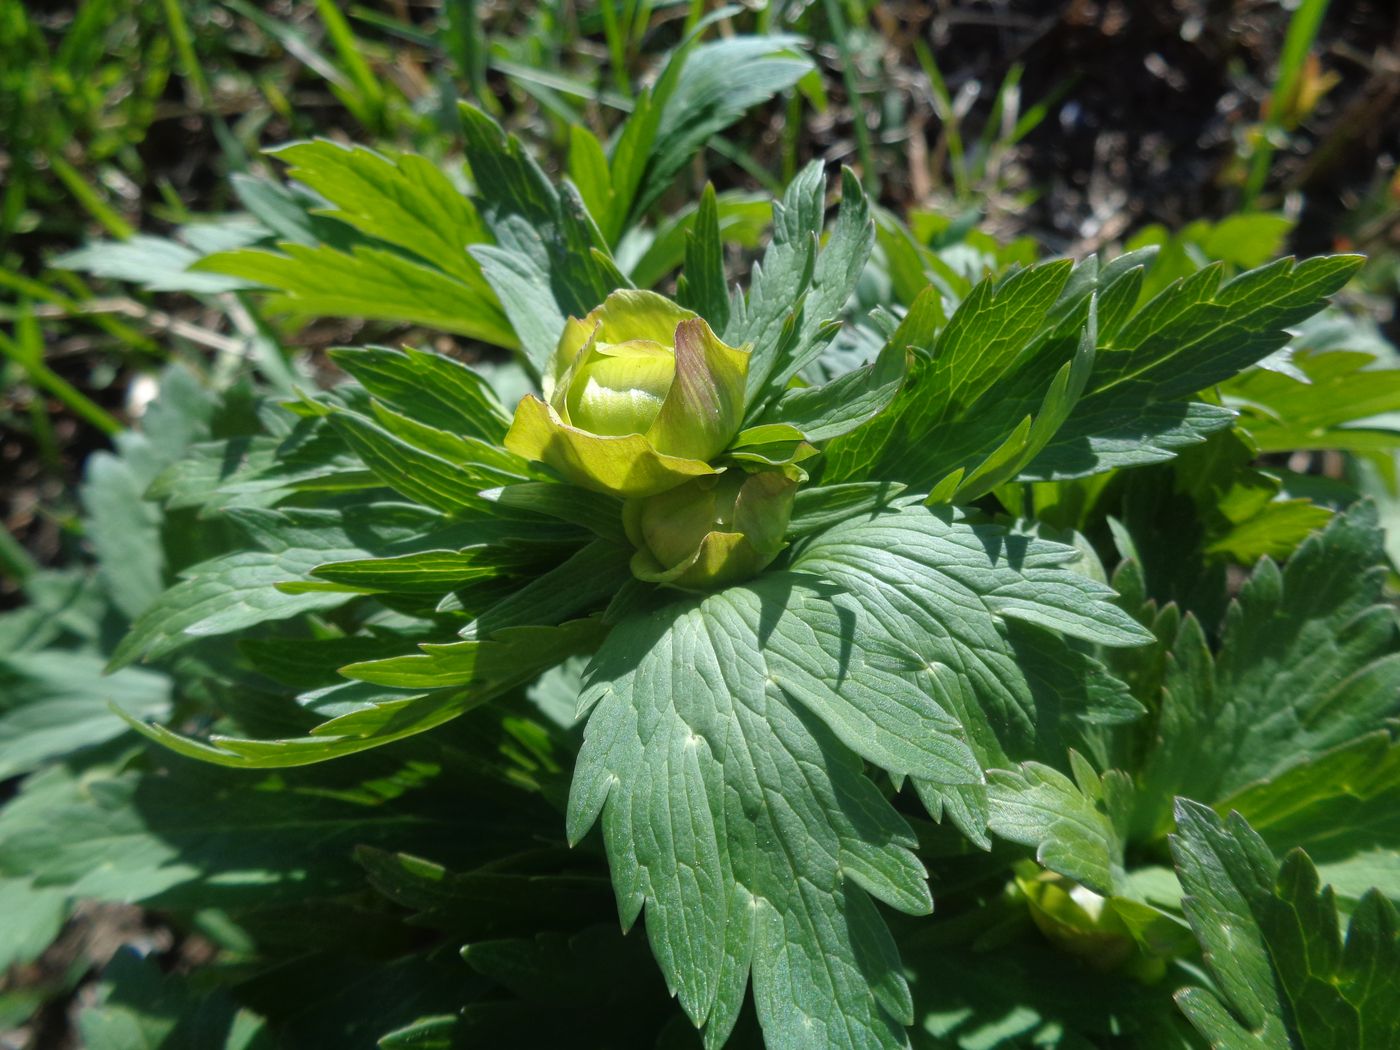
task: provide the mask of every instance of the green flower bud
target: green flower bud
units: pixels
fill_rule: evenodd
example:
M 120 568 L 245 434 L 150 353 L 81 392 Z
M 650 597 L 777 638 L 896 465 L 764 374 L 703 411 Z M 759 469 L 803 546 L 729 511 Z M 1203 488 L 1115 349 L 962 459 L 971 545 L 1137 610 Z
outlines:
M 687 590 L 706 591 L 741 582 L 761 572 L 782 549 L 797 483 L 776 470 L 747 474 L 736 467 L 719 476 L 697 478 L 664 493 L 626 501 L 622 518 L 628 535 L 637 550 L 631 561 L 632 573 L 640 579 Z
M 1017 866 L 1016 884 L 1026 899 L 1033 922 L 1051 942 L 1102 972 L 1120 971 L 1146 984 L 1160 980 L 1166 971 L 1166 961 L 1195 950 L 1189 929 L 1163 912 L 1144 903 L 1121 897 L 1105 897 L 1074 881 L 1029 863 Z
M 724 345 L 701 318 L 653 292 L 626 290 L 613 293 L 584 319 L 570 318 L 543 382 L 545 399 L 529 395 L 520 402 L 504 444 L 512 451 L 551 466 L 572 482 L 590 489 L 629 498 L 656 495 L 694 478 L 719 473 L 708 462 L 726 448 L 742 423 L 749 351 Z

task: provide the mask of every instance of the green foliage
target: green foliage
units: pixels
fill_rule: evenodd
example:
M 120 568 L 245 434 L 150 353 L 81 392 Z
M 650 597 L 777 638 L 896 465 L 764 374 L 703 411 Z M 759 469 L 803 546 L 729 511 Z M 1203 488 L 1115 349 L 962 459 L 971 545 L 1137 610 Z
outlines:
M 790 36 L 702 39 L 697 18 L 611 137 L 574 124 L 562 181 L 493 110 L 460 107 L 467 172 L 413 151 L 301 142 L 276 150 L 291 182 L 241 175 L 242 218 L 70 255 L 73 270 L 201 296 L 237 295 L 240 309 L 416 325 L 463 336 L 462 353 L 374 344 L 329 351 L 342 375 L 320 390 L 265 330 L 253 380 L 169 371 L 139 427 L 90 460 L 73 529 L 86 543 L 78 568 L 27 572 L 24 607 L 0 617 L 0 776 L 21 778 L 0 813 L 0 964 L 33 961 L 80 901 L 143 904 L 213 955 L 188 973 L 120 952 L 85 1001 L 77 1026 L 91 1045 L 244 1047 L 558 1045 L 629 1046 L 1382 1046 L 1396 1024 L 1400 643 L 1379 512 L 1342 477 L 1319 482 L 1260 454 L 1390 451 L 1396 375 L 1377 348 L 1335 345 L 1305 325 L 1357 268 L 1353 256 L 1276 261 L 1277 217 L 1203 227 L 1114 259 L 1040 260 L 1033 244 L 1002 245 L 948 217 L 881 213 L 849 170 L 833 185 L 813 162 L 771 203 L 709 189 L 668 215 L 667 194 L 693 156 L 749 107 L 795 88 L 814 68 Z M 382 127 L 398 104 L 345 17 L 322 3 L 332 84 L 366 124 Z M 640 418 L 687 455 L 688 473 L 642 475 Z M 587 15 L 625 62 L 639 10 L 608 4 Z M 771 216 L 772 231 L 744 286 L 731 286 L 729 251 Z M 471 6 L 453 12 L 457 58 L 478 87 L 489 56 L 468 48 Z M 677 268 L 678 308 L 648 291 Z M 301 48 L 293 29 L 259 13 L 264 29 Z M 961 156 L 960 193 L 986 175 Z M 34 364 L 32 324 L 11 342 Z M 691 548 L 714 559 L 690 574 Z
M 1400 1024 L 1400 936 L 1394 904 L 1372 889 L 1355 908 L 1343 940 L 1331 891 L 1320 887 L 1317 873 L 1305 854 L 1294 851 L 1279 866 L 1259 836 L 1237 815 L 1223 822 L 1205 807 L 1183 801 L 1179 806 L 1173 852 L 1186 895 L 1182 905 L 1202 945 L 1219 993 L 1193 987 L 1180 993 L 1179 1001 L 1195 1027 L 1216 1046 L 1289 1046 L 1311 1048 L 1363 1048 L 1388 1046 Z

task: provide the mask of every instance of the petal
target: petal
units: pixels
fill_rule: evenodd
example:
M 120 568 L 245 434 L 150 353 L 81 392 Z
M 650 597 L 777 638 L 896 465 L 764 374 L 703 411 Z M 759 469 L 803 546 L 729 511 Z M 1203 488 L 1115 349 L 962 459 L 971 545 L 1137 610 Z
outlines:
M 608 343 L 619 343 L 631 340 L 650 340 L 667 347 L 673 346 L 676 329 L 684 320 L 695 319 L 697 315 L 655 292 L 625 289 L 616 291 L 609 295 L 603 304 L 590 313 L 588 320 L 600 324 L 598 341 Z
M 542 378 L 542 387 L 545 400 L 554 403 L 554 392 L 559 388 L 566 374 L 592 339 L 597 326 L 596 321 L 569 317 L 565 323 L 564 331 L 546 372 Z
M 650 553 L 640 549 L 633 557 L 630 566 L 633 575 L 645 581 L 692 591 L 708 591 L 742 582 L 755 576 L 772 561 L 776 553 L 764 554 L 757 551 L 742 534 L 714 531 L 705 536 L 696 552 L 686 561 L 669 569 L 662 567 Z
M 675 379 L 657 417 L 647 434 L 657 448 L 668 454 L 707 460 L 723 451 L 742 423 L 749 354 L 746 350 L 729 347 L 718 338 L 703 319 L 695 318 L 681 323 L 675 331 Z
M 703 461 L 661 454 L 641 435 L 605 436 L 588 433 L 566 424 L 550 406 L 533 395 L 527 395 L 519 404 L 504 443 L 509 450 L 552 467 L 571 482 L 592 490 L 626 498 L 647 496 L 666 491 L 693 477 L 716 474 L 717 470 Z
M 589 432 L 605 435 L 644 434 L 658 415 L 674 379 L 675 360 L 671 350 L 645 340 L 618 344 L 595 343 L 581 366 L 576 366 L 571 375 L 565 399 L 569 424 Z
M 784 540 L 798 483 L 776 471 L 749 474 L 736 498 L 733 520 L 735 528 L 747 536 L 757 551 L 775 554 L 785 546 Z

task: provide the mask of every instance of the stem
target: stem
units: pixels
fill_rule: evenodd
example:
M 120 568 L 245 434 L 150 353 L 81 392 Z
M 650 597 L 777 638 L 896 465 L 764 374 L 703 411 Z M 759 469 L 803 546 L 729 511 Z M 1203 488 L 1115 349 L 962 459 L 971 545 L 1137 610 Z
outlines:
M 1285 108 L 1296 87 L 1298 79 L 1318 32 L 1330 0 L 1303 0 L 1290 21 L 1270 101 L 1268 115 L 1253 156 L 1241 199 L 1241 211 L 1252 211 L 1268 177 L 1275 148 L 1275 137 L 1286 132 L 1284 117 Z
M 879 184 L 870 137 L 860 102 L 860 93 L 856 78 L 856 67 L 853 53 L 849 45 L 849 30 L 837 0 L 823 0 L 829 26 L 841 59 L 843 80 L 852 110 L 853 127 L 862 171 L 862 181 L 871 197 L 878 196 Z

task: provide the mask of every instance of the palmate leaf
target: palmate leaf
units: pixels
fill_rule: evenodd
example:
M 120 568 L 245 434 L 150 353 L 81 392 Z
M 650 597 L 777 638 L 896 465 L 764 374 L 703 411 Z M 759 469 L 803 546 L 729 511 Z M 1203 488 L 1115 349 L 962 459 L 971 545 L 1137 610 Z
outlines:
M 1318 874 L 1305 854 L 1295 850 L 1279 866 L 1260 836 L 1237 814 L 1224 821 L 1204 805 L 1180 800 L 1171 847 L 1186 896 L 1182 904 L 1217 983 L 1218 993 L 1192 987 L 1178 994 L 1178 1002 L 1195 1027 L 1217 1048 L 1292 1048 L 1296 1050 L 1382 1050 L 1392 1046 L 1400 1026 L 1400 926 L 1394 906 L 1374 890 L 1360 900 L 1343 941 L 1331 890 L 1319 888 Z
M 1341 255 L 1303 260 L 1281 259 L 1222 283 L 1223 268 L 1216 264 L 1173 284 L 1135 312 L 1117 330 L 1104 332 L 1093 375 L 1079 408 L 1048 448 L 1025 471 L 1031 479 L 1075 477 L 1151 461 L 1143 452 L 1104 458 L 1100 453 L 1102 442 L 1137 437 L 1168 451 L 1194 442 L 1202 432 L 1189 413 L 1145 427 L 1144 412 L 1175 401 L 1181 410 L 1189 409 L 1192 395 L 1233 376 L 1287 344 L 1287 328 L 1317 313 L 1357 270 L 1363 261 L 1359 256 Z
M 612 263 L 606 243 L 571 184 L 556 188 L 514 135 L 508 135 L 486 113 L 463 103 L 460 110 L 481 215 L 497 243 L 477 247 L 472 252 L 504 307 L 527 361 L 538 375 L 556 349 L 566 316 L 583 317 L 611 292 L 627 283 Z
M 858 756 L 894 773 L 951 789 L 982 788 L 983 774 L 958 705 L 1002 704 L 1001 675 L 1024 684 L 1001 630 L 1011 619 L 1111 645 L 1137 645 L 1146 634 L 1109 602 L 1107 589 L 1063 568 L 1071 549 L 961 523 L 916 504 L 896 511 L 848 522 L 819 537 L 782 572 L 710 596 L 633 617 L 615 627 L 591 665 L 579 708 L 590 713 L 570 801 L 569 834 L 575 841 L 601 816 L 624 924 L 647 908 L 647 932 L 668 981 L 712 1047 L 725 1041 L 751 975 L 760 1022 L 771 1045 L 883 1047 L 904 1045 L 911 1004 L 891 944 L 868 896 L 916 914 L 932 906 L 909 830 L 862 772 Z M 976 749 L 1001 751 L 994 735 Z M 991 732 L 987 715 L 975 730 Z
M 1355 902 L 1369 888 L 1378 888 L 1393 900 L 1400 900 L 1400 748 L 1387 732 L 1379 731 L 1319 756 L 1302 758 L 1273 778 L 1252 785 L 1218 802 L 1215 807 L 1220 813 L 1239 812 L 1277 853 L 1303 847 L 1318 866 L 1323 879 L 1341 896 Z
M 288 239 L 279 242 L 276 250 L 249 247 L 208 255 L 193 268 L 197 272 L 229 275 L 275 290 L 269 306 L 297 314 L 362 317 L 424 324 L 508 348 L 517 347 L 517 338 L 468 246 L 490 242 L 491 236 L 472 204 L 444 173 L 422 157 L 410 154 L 389 157 L 369 149 L 318 141 L 285 145 L 275 153 L 292 165 L 290 175 L 324 196 L 333 206 L 320 212 L 354 229 L 347 246 Z
M 1026 480 L 1076 478 L 1112 469 L 1161 462 L 1232 422 L 1230 410 L 1190 400 L 1195 393 L 1232 376 L 1286 344 L 1286 328 L 1317 312 L 1357 268 L 1357 257 L 1342 256 L 1273 263 L 1223 284 L 1220 267 L 1211 267 L 1173 285 L 1134 311 L 1148 255 L 1132 253 L 1108 264 L 1049 262 L 983 281 L 965 299 L 916 360 L 904 388 L 888 412 L 827 448 L 823 478 L 829 482 L 887 478 L 921 486 L 947 498 L 977 496 L 986 486 L 958 491 L 979 474 L 1009 464 Z
M 932 650 L 916 662 L 919 686 L 958 718 L 982 768 L 1005 768 L 1030 757 L 1061 763 L 1065 752 L 1060 720 L 1081 686 L 1087 692 L 1078 702 L 1102 702 L 1092 683 L 1112 680 L 1096 662 L 1066 646 L 1057 633 L 1109 646 L 1134 646 L 1151 637 L 1110 602 L 1111 590 L 1065 568 L 1080 556 L 1070 547 L 1008 534 L 999 528 L 961 524 L 952 510 L 930 511 L 906 507 L 902 512 L 852 520 L 825 533 L 803 551 L 796 565 L 846 589 L 899 645 Z M 947 784 L 916 778 L 915 786 L 935 819 L 946 813 L 968 835 L 984 846 L 990 813 L 986 787 L 981 784 Z
M 1139 788 L 1134 837 L 1158 838 L 1170 828 L 1169 799 L 1176 794 L 1213 804 L 1257 782 L 1280 776 L 1293 764 L 1365 737 L 1400 711 L 1400 628 L 1394 608 L 1381 602 L 1385 569 L 1375 508 L 1363 504 L 1305 541 L 1281 571 L 1272 561 L 1261 561 L 1227 614 L 1219 652 L 1213 658 L 1196 618 L 1185 618 L 1173 648 L 1148 751 L 1137 776 Z
M 341 673 L 355 681 L 388 687 L 361 697 L 350 709 L 312 727 L 307 735 L 278 739 L 254 739 L 214 735 L 207 743 L 183 736 L 163 726 L 127 720 L 141 734 L 183 755 L 217 765 L 244 769 L 296 767 L 310 765 L 370 750 L 431 730 L 534 678 L 573 655 L 593 650 L 605 632 L 595 620 L 577 620 L 555 627 L 524 627 L 501 631 L 491 639 L 423 646 L 425 653 L 356 663 L 341 668 Z
M 242 508 L 226 511 L 226 519 L 237 523 L 252 540 L 251 547 L 223 554 L 183 570 L 180 579 L 137 620 L 114 652 L 108 669 L 116 670 L 138 659 L 154 660 L 168 655 L 202 637 L 232 633 L 258 624 L 285 620 L 308 611 L 330 609 L 343 604 L 353 595 L 323 590 L 304 590 L 294 594 L 277 588 L 279 584 L 311 581 L 310 571 L 323 563 L 353 560 L 400 551 L 396 545 L 416 543 L 443 520 L 425 508 L 399 504 L 365 504 L 351 522 L 336 511 L 301 509 L 270 510 Z
M 1228 403 L 1242 409 L 1240 425 L 1263 452 L 1301 449 L 1344 449 L 1367 451 L 1400 446 L 1400 435 L 1392 420 L 1381 426 L 1367 425 L 1370 418 L 1400 411 L 1400 370 L 1379 368 L 1377 359 L 1369 353 L 1350 351 L 1292 353 L 1290 362 L 1299 378 L 1260 368 L 1236 378 L 1222 391 Z
M 746 400 L 749 423 L 761 417 L 769 404 L 785 392 L 789 380 L 815 361 L 833 330 L 830 322 L 839 319 L 873 248 L 874 231 L 869 202 L 855 174 L 843 169 L 841 205 L 827 243 L 819 249 L 825 206 L 825 181 L 820 163 L 814 162 L 801 171 L 773 207 L 773 236 L 761 262 L 754 265 L 747 297 L 735 290 L 723 338 L 730 346 L 753 345 Z

